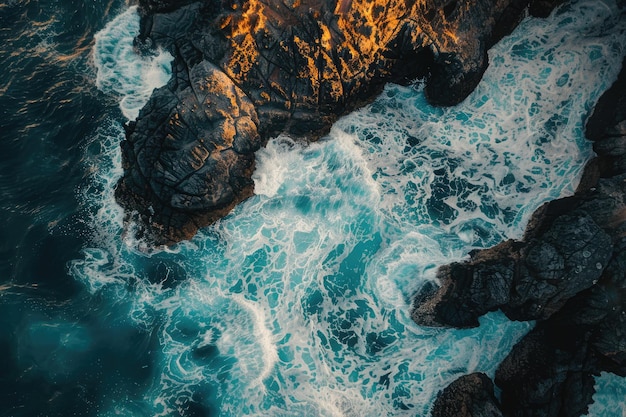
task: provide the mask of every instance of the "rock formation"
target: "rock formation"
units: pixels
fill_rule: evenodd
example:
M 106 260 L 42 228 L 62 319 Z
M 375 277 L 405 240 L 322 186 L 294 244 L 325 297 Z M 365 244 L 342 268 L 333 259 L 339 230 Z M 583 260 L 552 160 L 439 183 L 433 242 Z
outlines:
M 338 117 L 372 100 L 387 82 L 405 84 L 427 76 L 426 93 L 432 104 L 447 105 L 460 102 L 473 90 L 487 67 L 487 49 L 498 39 L 512 30 L 524 15 L 529 0 L 183 0 L 140 0 L 141 30 L 136 42 L 138 50 L 148 53 L 156 47 L 167 48 L 174 57 L 172 78 L 166 86 L 156 90 L 135 121 L 129 122 L 122 147 L 124 174 L 116 189 L 116 198 L 155 244 L 169 244 L 192 236 L 198 228 L 224 216 L 238 203 L 253 193 L 254 153 L 271 137 L 284 133 L 312 141 L 324 134 Z M 543 15 L 556 1 L 530 1 L 532 11 Z
M 433 409 L 432 417 L 502 417 L 498 401 L 494 395 L 493 384 L 489 377 L 481 373 L 473 373 L 459 378 L 442 391 L 436 400 Z
M 197 229 L 227 214 L 239 202 L 253 194 L 254 153 L 271 137 L 284 132 L 311 141 L 326 133 L 336 118 L 371 101 L 387 82 L 406 84 L 425 77 L 427 98 L 437 106 L 461 102 L 475 87 L 487 67 L 487 49 L 516 26 L 527 8 L 536 16 L 545 16 L 558 1 L 550 0 L 205 0 L 140 0 L 141 30 L 136 49 L 148 54 L 156 47 L 167 48 L 174 57 L 172 78 L 167 85 L 155 91 L 137 119 L 126 126 L 126 140 L 122 143 L 124 174 L 116 189 L 116 197 L 154 244 L 170 244 L 192 236 Z M 593 376 L 604 370 L 626 376 L 626 111 L 626 71 L 622 71 L 618 81 L 600 100 L 586 130 L 599 156 L 588 165 L 577 195 L 547 204 L 536 212 L 522 241 L 510 241 L 474 254 L 469 262 L 449 265 L 440 270 L 441 287 L 427 286 L 416 296 L 413 317 L 419 324 L 464 327 L 476 326 L 480 315 L 499 308 L 514 320 L 538 320 L 537 327 L 518 344 L 497 370 L 496 381 L 502 392 L 500 404 L 486 375 L 463 376 L 440 394 L 432 415 L 578 416 L 585 411 L 593 393 Z
M 613 247 L 610 235 L 598 224 L 603 218 L 611 215 L 602 209 L 612 210 L 614 206 L 624 206 L 620 193 L 624 191 L 620 183 L 604 181 L 597 190 L 580 194 L 575 197 L 551 204 L 536 213 L 535 220 L 541 219 L 542 224 L 534 225 L 541 230 L 529 229 L 523 242 L 507 241 L 491 249 L 474 253 L 470 262 L 456 263 L 440 268 L 438 276 L 443 285 L 433 294 L 430 286 L 422 290 L 413 313 L 414 320 L 425 325 L 447 325 L 455 327 L 474 327 L 478 325 L 477 318 L 489 311 L 500 309 L 512 320 L 540 320 L 548 318 L 562 307 L 571 297 L 597 283 L 611 256 Z M 599 212 L 595 210 L 596 200 L 607 203 Z M 564 208 L 578 207 L 577 209 L 559 212 Z M 617 202 L 612 195 L 620 195 Z
M 578 416 L 585 413 L 594 393 L 594 376 L 605 370 L 626 377 L 626 59 L 617 81 L 599 100 L 587 124 L 586 133 L 598 156 L 587 165 L 580 186 L 574 196 L 547 203 L 535 213 L 522 242 L 508 241 L 490 249 L 474 253 L 470 262 L 453 264 L 440 270 L 441 288 L 425 287 L 416 298 L 413 317 L 416 322 L 429 325 L 468 327 L 477 325 L 477 317 L 488 311 L 500 309 L 514 320 L 538 320 L 536 327 L 516 345 L 496 371 L 495 383 L 501 390 L 501 410 L 505 416 L 535 417 Z

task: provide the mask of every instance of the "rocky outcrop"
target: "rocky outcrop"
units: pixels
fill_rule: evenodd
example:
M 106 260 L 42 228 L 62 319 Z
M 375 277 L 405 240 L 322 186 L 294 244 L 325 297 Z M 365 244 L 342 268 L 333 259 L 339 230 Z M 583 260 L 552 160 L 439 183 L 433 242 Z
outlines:
M 439 269 L 438 277 L 442 284 L 435 292 L 430 284 L 417 297 L 413 314 L 414 321 L 424 325 L 445 325 L 455 327 L 474 327 L 478 325 L 478 318 L 487 312 L 501 309 L 512 320 L 543 320 L 560 310 L 571 297 L 597 283 L 609 261 L 614 250 L 610 234 L 613 230 L 606 222 L 616 208 L 626 208 L 623 196 L 625 183 L 618 181 L 603 181 L 596 189 L 544 207 L 536 215 L 542 218 L 539 224 L 534 225 L 541 230 L 528 230 L 525 241 L 508 241 L 488 250 L 474 253 L 470 262 L 452 264 Z M 598 207 L 597 201 L 602 201 L 604 205 Z M 559 213 L 563 208 L 569 208 L 565 212 Z
M 536 327 L 516 345 L 510 354 L 500 365 L 496 373 L 495 382 L 502 391 L 502 410 L 506 416 L 559 416 L 576 417 L 586 413 L 594 392 L 594 377 L 602 371 L 612 372 L 622 376 L 626 375 L 626 239 L 618 238 L 614 245 L 612 258 L 597 284 L 573 297 L 557 312 L 550 319 L 538 322 Z
M 176 84 L 176 88 L 167 87 L 154 94 L 135 122 L 130 122 L 126 128 L 127 140 L 122 143 L 124 176 L 116 188 L 116 196 L 123 205 L 143 214 L 142 222 L 147 222 L 152 237 L 161 243 L 170 243 L 193 235 L 199 226 L 212 222 L 226 214 L 236 204 L 253 193 L 253 184 L 250 179 L 254 165 L 253 153 L 262 143 L 257 131 L 258 117 L 253 105 L 244 93 L 220 70 L 203 60 L 188 72 L 177 72 L 177 78 L 169 83 Z
M 538 320 L 536 327 L 516 345 L 496 371 L 495 383 L 501 390 L 501 410 L 505 416 L 534 417 L 580 416 L 585 413 L 594 393 L 594 376 L 605 370 L 626 377 L 626 98 L 626 59 L 617 81 L 601 98 L 587 124 L 586 133 L 598 156 L 587 165 L 580 186 L 574 196 L 550 202 L 537 211 L 530 222 L 523 242 L 509 241 L 490 249 L 473 253 L 470 262 L 453 264 L 440 270 L 441 287 L 425 287 L 416 298 L 413 317 L 419 324 L 466 327 L 477 325 L 477 317 L 488 311 L 500 309 L 514 320 Z
M 529 0 L 301 0 L 202 0 L 140 0 L 141 30 L 136 42 L 138 50 L 148 53 L 156 47 L 167 48 L 174 56 L 172 80 L 165 86 L 156 90 L 135 121 L 128 123 L 126 139 L 122 145 L 124 174 L 116 189 L 117 199 L 155 244 L 169 244 L 192 236 L 198 228 L 228 213 L 233 206 L 253 193 L 251 174 L 254 167 L 254 152 L 271 137 L 284 133 L 311 140 L 325 134 L 338 117 L 372 100 L 387 82 L 405 84 L 427 76 L 426 94 L 432 103 L 443 105 L 458 103 L 473 90 L 487 67 L 487 49 L 498 39 L 512 30 L 524 15 Z M 537 9 L 536 4 L 552 4 L 556 1 L 531 1 L 531 9 Z
M 436 400 L 433 408 L 432 417 L 502 417 L 498 401 L 494 395 L 493 384 L 489 377 L 482 373 L 475 373 L 463 376 L 456 380 L 443 390 Z
M 548 320 L 539 322 L 534 330 L 517 345 L 499 367 L 496 373 L 496 383 L 502 390 L 502 406 L 506 416 L 579 416 L 586 413 L 594 391 L 594 376 L 606 370 L 626 377 L 626 318 L 625 311 L 624 248 L 624 242 L 621 238 L 614 251 L 615 255 L 598 284 L 572 298 L 561 310 Z

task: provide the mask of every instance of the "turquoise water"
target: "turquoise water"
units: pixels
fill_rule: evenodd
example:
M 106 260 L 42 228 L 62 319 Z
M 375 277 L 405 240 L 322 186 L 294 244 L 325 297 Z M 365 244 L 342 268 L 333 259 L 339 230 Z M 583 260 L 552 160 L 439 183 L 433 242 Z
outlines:
M 533 324 L 510 322 L 499 312 L 483 316 L 480 328 L 468 330 L 433 329 L 416 326 L 410 319 L 411 296 L 424 282 L 434 279 L 437 266 L 465 258 L 469 251 L 521 236 L 529 216 L 543 202 L 572 193 L 591 148 L 583 136 L 583 124 L 596 100 L 615 78 L 626 50 L 626 21 L 618 18 L 611 3 L 579 1 L 544 20 L 526 19 L 519 28 L 490 51 L 490 66 L 481 84 L 465 102 L 453 108 L 433 108 L 426 103 L 421 86 L 389 86 L 373 104 L 336 122 L 328 137 L 310 145 L 289 136 L 274 138 L 258 154 L 254 176 L 256 195 L 238 206 L 228 217 L 200 231 L 194 239 L 165 250 L 150 250 L 123 227 L 121 208 L 114 203 L 113 187 L 122 173 L 119 148 L 124 122 L 135 117 L 152 89 L 168 81 L 170 55 L 161 51 L 151 58 L 140 58 L 132 52 L 132 40 L 138 29 L 136 10 L 123 8 L 95 37 L 92 57 L 96 72 L 95 84 L 103 96 L 120 104 L 99 120 L 84 147 L 81 163 L 88 176 L 76 191 L 84 226 L 82 250 L 65 265 L 73 281 L 81 285 L 75 297 L 56 307 L 61 312 L 78 303 L 95 312 L 78 320 L 70 313 L 24 316 L 15 355 L 17 369 L 35 368 L 39 379 L 54 386 L 80 380 L 78 376 L 96 369 L 92 416 L 427 416 L 437 392 L 462 374 L 479 370 L 492 376 L 499 363 Z M 592 407 L 590 416 L 612 416 L 615 409 L 606 404 L 622 403 L 625 379 L 604 375 L 598 379 L 600 405 Z M 128 361 L 127 369 L 109 364 L 113 357 Z
M 490 52 L 491 65 L 478 89 L 461 105 L 447 110 L 427 106 L 421 87 L 388 86 L 376 103 L 337 122 L 327 139 L 307 145 L 289 137 L 278 137 L 257 153 L 256 194 L 225 219 L 201 231 L 192 241 L 148 256 L 160 259 L 164 270 L 157 279 L 136 265 L 143 262 L 142 243 L 122 235 L 121 212 L 112 202 L 110 185 L 121 174 L 115 139 L 105 155 L 112 160 L 110 170 L 99 169 L 93 180 L 106 183 L 104 195 L 92 203 L 102 208 L 94 222 L 97 235 L 93 248 L 84 249 L 85 257 L 72 262 L 71 273 L 93 291 L 128 309 L 128 320 L 155 331 L 160 342 L 154 360 L 154 381 L 140 405 L 143 414 L 184 414 L 185 407 L 219 410 L 221 415 L 309 415 L 342 416 L 426 415 L 438 390 L 466 372 L 483 371 L 491 375 L 515 342 L 532 326 L 528 323 L 511 323 L 497 312 L 484 317 L 478 329 L 462 331 L 419 328 L 409 318 L 411 295 L 427 280 L 432 280 L 437 266 L 464 257 L 471 249 L 493 245 L 503 239 L 520 237 L 530 213 L 543 202 L 573 192 L 573 185 L 591 151 L 582 134 L 584 120 L 594 102 L 617 74 L 625 46 L 624 22 L 615 22 L 607 5 L 587 1 L 568 8 L 547 20 L 529 20 Z M 104 45 L 130 45 L 134 12 L 130 10 L 111 23 L 96 39 L 96 65 L 106 61 L 125 62 L 113 72 L 99 71 L 99 87 L 127 96 L 138 85 L 153 86 L 154 79 L 138 80 L 139 69 L 155 65 Z M 102 415 L 133 414 L 126 404 L 117 404 Z

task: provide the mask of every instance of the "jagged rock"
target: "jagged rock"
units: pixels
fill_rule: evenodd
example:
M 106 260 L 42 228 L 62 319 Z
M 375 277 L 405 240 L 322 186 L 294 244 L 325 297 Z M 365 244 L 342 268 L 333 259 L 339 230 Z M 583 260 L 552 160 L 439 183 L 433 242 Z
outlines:
M 579 292 L 592 286 L 600 277 L 610 258 L 612 251 L 611 237 L 599 227 L 591 216 L 582 210 L 558 216 L 546 232 L 526 242 L 507 241 L 493 248 L 475 253 L 471 262 L 453 264 L 439 269 L 438 277 L 443 285 L 428 298 L 421 294 L 417 296 L 412 317 L 419 324 L 433 326 L 473 327 L 478 325 L 478 317 L 488 312 L 500 308 L 512 319 L 523 320 L 546 319 L 561 308 L 567 300 Z
M 515 273 L 515 242 L 507 241 L 493 248 L 489 251 L 483 251 L 476 254 L 477 258 L 466 264 L 455 263 L 439 268 L 438 277 L 442 285 L 438 289 L 430 283 L 423 287 L 414 300 L 415 309 L 412 313 L 413 319 L 419 324 L 429 326 L 448 326 L 461 328 L 478 326 L 478 317 L 502 306 L 509 301 Z
M 503 307 L 503 311 L 511 318 L 517 320 L 546 319 L 560 309 L 566 301 L 581 291 L 590 287 L 598 281 L 612 254 L 611 238 L 594 220 L 589 214 L 580 210 L 559 217 L 542 237 L 534 239 L 521 251 L 520 258 L 526 260 L 517 264 L 520 272 L 514 286 L 509 303 Z
M 530 221 L 522 242 L 509 241 L 487 250 L 474 253 L 469 262 L 442 267 L 440 272 L 441 288 L 429 284 L 416 296 L 413 317 L 418 322 L 434 325 L 472 326 L 480 314 L 500 306 L 510 317 L 522 320 L 534 318 L 539 320 L 535 328 L 518 343 L 498 368 L 495 381 L 501 392 L 501 410 L 506 417 L 574 417 L 586 413 L 594 392 L 594 376 L 605 370 L 626 377 L 626 175 L 625 171 L 626 69 L 624 64 L 617 81 L 601 98 L 587 124 L 587 136 L 593 140 L 598 157 L 588 164 L 575 196 L 549 202 L 536 211 Z
M 525 235 L 526 242 L 509 241 L 487 250 L 474 253 L 470 262 L 442 267 L 440 273 L 443 284 L 440 288 L 433 287 L 417 296 L 413 316 L 416 321 L 430 325 L 451 325 L 462 327 L 477 325 L 477 316 L 498 306 L 510 317 L 521 320 L 540 319 L 537 327 L 519 343 L 500 366 L 496 375 L 496 382 L 502 393 L 502 411 L 505 416 L 543 417 L 554 416 L 578 416 L 585 412 L 594 392 L 594 375 L 607 371 L 626 376 L 626 259 L 625 217 L 626 175 L 600 179 L 593 188 L 578 192 L 575 196 L 549 203 L 535 213 Z
M 585 413 L 594 393 L 594 376 L 605 370 L 624 375 L 626 347 L 624 332 L 625 328 L 624 301 L 626 282 L 624 278 L 624 260 L 626 256 L 626 242 L 622 239 L 616 246 L 612 260 L 597 284 L 573 297 L 556 313 L 547 320 L 539 322 L 534 330 L 520 341 L 499 367 L 496 373 L 496 383 L 502 391 L 502 409 L 507 416 L 578 416 Z
M 615 246 L 614 255 L 600 282 L 586 294 L 579 303 L 573 305 L 562 314 L 575 315 L 577 322 L 587 321 L 586 325 L 592 325 L 590 343 L 593 352 L 600 362 L 599 369 L 617 374 L 626 377 L 626 260 L 626 238 L 621 238 Z
M 498 368 L 495 381 L 501 392 L 501 409 L 504 416 L 527 417 L 546 417 L 579 416 L 585 413 L 594 393 L 594 377 L 602 371 L 612 372 L 626 377 L 626 280 L 624 274 L 626 266 L 626 238 L 620 238 L 615 244 L 614 254 L 597 284 L 573 297 L 557 312 L 548 319 L 539 322 L 535 328 L 517 344 Z M 467 398 L 464 403 L 472 400 Z
M 564 334 L 540 325 L 517 344 L 498 368 L 495 380 L 497 385 L 501 390 L 502 411 L 505 416 L 526 417 L 574 417 L 585 413 L 595 391 L 593 375 L 594 364 L 586 348 L 585 341 L 577 338 L 578 334 Z
M 283 133 L 314 140 L 327 132 L 338 117 L 371 101 L 387 82 L 406 84 L 428 76 L 426 94 L 433 103 L 448 105 L 460 102 L 473 90 L 487 67 L 487 49 L 502 36 L 510 32 L 524 15 L 529 0 L 391 0 L 314 0 L 292 1 L 268 0 L 206 0 L 200 1 L 140 0 L 140 33 L 136 40 L 137 50 L 145 52 L 157 47 L 168 49 L 174 57 L 172 80 L 166 86 L 156 90 L 136 121 L 129 124 L 122 149 L 125 173 L 116 190 L 116 197 L 155 244 L 169 244 L 192 236 L 198 228 L 226 214 L 235 204 L 253 194 L 253 185 L 250 178 L 254 165 L 254 152 L 271 137 Z
M 437 275 L 441 285 L 437 288 L 431 284 L 424 287 L 415 297 L 412 316 L 417 323 L 431 326 L 473 327 L 478 325 L 478 317 L 489 311 L 501 309 L 511 318 L 517 320 L 546 319 L 561 308 L 565 302 L 576 294 L 598 282 L 613 253 L 613 243 L 619 240 L 626 230 L 626 174 L 592 182 L 594 187 L 579 191 L 573 196 L 549 202 L 535 212 L 529 222 L 523 242 L 508 241 L 488 249 L 474 252 L 469 262 L 455 263 L 440 268 Z
M 484 373 L 473 373 L 459 378 L 453 382 L 441 392 L 437 396 L 432 409 L 432 417 L 502 417 L 498 402 L 494 395 L 492 381 Z
M 217 209 L 228 208 L 253 193 L 253 185 L 250 178 L 254 164 L 252 153 L 262 145 L 257 130 L 258 118 L 253 105 L 242 91 L 221 71 L 206 61 L 202 61 L 185 74 L 189 76 L 178 89 L 173 93 L 171 83 L 154 94 L 141 112 L 137 122 L 130 124 L 127 130 L 129 139 L 122 143 L 125 173 L 116 190 L 117 199 L 127 205 L 145 204 L 150 211 L 149 222 L 153 214 L 158 224 L 168 224 L 167 239 L 172 241 L 193 234 L 195 230 L 188 230 L 186 213 L 193 212 L 197 218 L 213 216 Z M 146 189 L 153 192 L 143 201 L 131 201 L 129 197 L 146 195 Z M 153 138 L 161 138 L 160 143 L 155 143 Z
M 614 255 L 597 284 L 573 297 L 556 313 L 547 320 L 539 322 L 534 330 L 520 341 L 499 367 L 496 373 L 496 383 L 502 391 L 502 409 L 506 416 L 546 417 L 551 416 L 579 416 L 585 413 L 594 393 L 594 376 L 606 370 L 626 377 L 626 281 L 624 274 L 626 263 L 626 240 L 622 238 L 615 245 Z
M 594 331 L 592 342 L 592 347 L 602 363 L 599 368 L 605 371 L 614 373 L 626 378 L 626 316 L 622 308 L 620 314 L 614 314 L 605 321 L 598 324 Z M 624 293 L 619 296 L 623 299 Z
M 564 3 L 565 0 L 531 0 L 529 6 L 529 11 L 532 16 L 539 17 L 547 17 L 558 4 Z
M 196 0 L 142 0 L 142 7 L 147 11 L 151 13 L 162 13 L 172 11 L 195 1 Z

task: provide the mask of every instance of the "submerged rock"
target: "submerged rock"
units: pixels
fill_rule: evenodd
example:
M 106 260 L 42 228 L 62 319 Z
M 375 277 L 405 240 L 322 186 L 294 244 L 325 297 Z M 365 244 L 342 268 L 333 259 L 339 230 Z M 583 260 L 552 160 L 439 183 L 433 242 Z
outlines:
M 206 0 L 202 1 L 142 0 L 140 4 L 141 30 L 136 42 L 137 50 L 147 53 L 155 47 L 167 48 L 174 57 L 172 78 L 167 85 L 156 90 L 135 121 L 128 124 L 126 139 L 122 145 L 124 174 L 116 189 L 117 199 L 155 244 L 169 244 L 191 237 L 197 229 L 227 214 L 233 206 L 253 193 L 254 153 L 271 137 L 285 132 L 311 141 L 325 134 L 338 117 L 371 101 L 387 82 L 405 84 L 427 77 L 426 94 L 433 104 L 450 105 L 462 101 L 476 86 L 487 66 L 487 49 L 516 26 L 524 15 L 529 0 L 391 0 L 314 0 L 292 1 L 266 0 Z
M 501 409 L 504 416 L 529 417 L 574 417 L 586 413 L 594 392 L 594 377 L 604 370 L 626 377 L 626 162 L 626 59 L 617 81 L 601 98 L 587 124 L 586 133 L 598 155 L 587 166 L 576 195 L 548 203 L 535 212 L 529 224 L 523 242 L 507 241 L 493 248 L 474 253 L 470 262 L 454 264 L 441 268 L 439 275 L 442 286 L 427 285 L 415 298 L 413 317 L 418 323 L 434 326 L 468 327 L 477 325 L 477 318 L 485 312 L 500 308 L 513 320 L 538 320 L 536 327 L 516 345 L 497 370 L 495 381 L 501 392 Z

